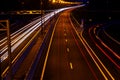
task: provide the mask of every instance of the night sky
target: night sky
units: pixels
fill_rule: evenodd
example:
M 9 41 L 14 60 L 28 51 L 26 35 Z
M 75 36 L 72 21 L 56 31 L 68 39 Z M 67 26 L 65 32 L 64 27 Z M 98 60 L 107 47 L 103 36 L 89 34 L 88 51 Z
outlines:
M 17 10 L 22 9 L 40 9 L 40 0 L 0 0 L 0 10 L 16 10 L 19 9 Z M 48 3 L 48 0 L 43 0 L 45 4 L 47 1 Z
M 40 5 L 40 0 L 0 0 L 0 10 L 10 10 L 23 9 L 39 9 Z M 45 6 L 49 6 L 47 5 L 49 0 L 43 0 L 45 4 Z M 65 0 L 68 1 L 83 1 L 81 0 Z
M 95 9 L 102 9 L 105 10 L 103 9 L 116 10 L 120 10 L 119 0 L 89 0 L 90 4 L 89 5 L 90 8 Z
M 37 9 L 37 8 L 39 5 L 39 0 L 34 1 L 36 0 L 0 0 L 0 10 L 10 10 L 23 9 L 23 8 L 26 9 Z
M 0 0 L 0 11 L 8 10 L 12 10 L 27 9 L 40 9 L 40 3 L 39 5 L 40 1 L 41 0 Z M 118 0 L 89 0 L 90 2 L 90 3 L 89 7 L 95 9 L 93 8 L 97 9 L 101 9 L 99 8 L 104 9 L 108 8 L 111 9 L 115 9 L 119 10 L 120 8 L 120 6 Z M 45 6 L 48 6 L 48 2 L 47 4 L 48 0 L 43 0 L 45 4 Z M 68 1 L 87 1 L 85 0 L 65 0 Z

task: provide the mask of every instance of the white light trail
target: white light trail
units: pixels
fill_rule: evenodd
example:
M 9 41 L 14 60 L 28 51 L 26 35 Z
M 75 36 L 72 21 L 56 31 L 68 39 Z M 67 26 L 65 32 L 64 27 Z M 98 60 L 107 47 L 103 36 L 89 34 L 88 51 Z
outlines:
M 34 21 L 33 21 L 27 25 L 17 31 L 10 35 L 11 37 L 11 41 L 12 39 L 11 44 L 11 52 L 12 52 L 26 39 L 40 26 L 41 26 L 41 18 L 38 19 Z M 80 7 L 86 6 L 84 4 L 82 5 L 75 6 L 63 8 L 54 10 L 53 12 L 47 14 L 42 17 L 43 21 L 42 19 L 42 24 L 46 23 L 45 22 L 56 14 L 68 9 Z M 1 49 L 0 50 L 0 56 L 1 54 L 0 60 L 1 62 L 5 60 L 8 56 L 7 45 L 5 46 Z M 5 39 L 0 40 L 0 46 L 2 46 L 6 44 L 7 42 L 7 38 L 3 38 Z

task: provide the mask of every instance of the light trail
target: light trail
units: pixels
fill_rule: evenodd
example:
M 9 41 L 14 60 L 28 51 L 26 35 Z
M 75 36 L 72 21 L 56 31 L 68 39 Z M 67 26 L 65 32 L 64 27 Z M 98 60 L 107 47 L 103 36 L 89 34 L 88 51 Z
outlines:
M 89 30 L 89 34 L 92 40 L 99 49 L 111 62 L 119 69 L 120 69 L 120 67 L 108 54 L 99 46 L 97 42 L 95 42 L 95 41 L 90 33 L 90 32 L 92 29 L 91 27 Z
M 95 78 L 97 80 L 97 77 L 94 71 L 93 70 L 93 69 L 90 64 L 82 50 L 78 43 L 78 42 L 75 37 L 72 31 L 71 32 L 77 45 L 79 49 L 82 54 L 82 55 L 84 58 L 88 66 Z M 76 33 L 81 42 L 82 42 L 88 52 L 88 48 L 86 48 L 86 44 L 85 46 L 84 43 L 82 39 L 81 39 L 79 35 L 72 22 L 70 18 L 69 18 L 72 26 Z M 82 34 L 83 30 L 82 30 L 81 35 L 82 37 Z M 72 17 L 76 20 L 74 21 L 77 21 L 74 17 Z M 77 24 L 79 24 L 78 21 Z
M 103 42 L 103 41 L 99 36 L 98 34 L 100 33 L 96 31 L 97 26 L 95 27 L 93 33 L 94 31 L 95 36 L 101 43 L 105 48 L 106 46 L 106 50 L 107 48 L 116 58 L 120 59 L 120 55 L 119 55 L 107 45 Z M 118 41 L 113 38 L 108 34 L 104 31 L 106 30 L 103 30 L 103 31 L 106 35 L 107 36 L 112 40 L 116 42 L 118 44 L 120 44 Z
M 120 59 L 120 56 L 115 52 L 108 46 L 97 36 L 99 35 L 96 35 L 96 37 L 101 43 L 105 48 L 106 46 L 106 50 L 107 48 L 116 58 Z
M 92 58 L 93 61 L 93 60 L 96 66 L 96 65 L 100 72 L 100 71 L 105 80 L 108 80 L 108 76 L 113 80 L 115 80 L 115 78 L 111 74 L 84 38 L 82 34 L 83 34 L 83 31 L 85 31 L 82 29 L 80 33 L 80 37 L 79 34 L 75 28 L 74 26 L 73 28 L 75 31 L 81 42 L 81 41 L 85 48 L 85 47 L 91 58 Z M 108 76 L 107 77 L 103 70 L 104 69 L 106 72 Z M 74 17 L 75 21 L 77 20 Z M 101 67 L 103 67 L 101 68 Z M 102 69 L 102 68 L 104 68 Z M 79 24 L 79 23 L 78 23 Z
M 43 17 L 32 22 L 22 28 L 10 35 L 12 37 L 10 38 L 14 40 L 11 41 L 11 52 L 12 52 L 26 39 L 38 28 L 40 27 L 38 26 L 40 26 L 45 23 L 45 22 L 56 14 L 57 14 L 65 10 L 72 8 L 82 7 L 86 5 L 83 5 L 85 4 L 81 5 L 70 7 L 63 8 L 54 10 L 54 11 L 43 16 Z M 3 38 L 5 39 L 0 40 L 0 43 L 2 43 L 4 44 L 0 44 L 0 46 L 1 46 L 5 45 L 2 49 L 0 49 L 0 60 L 1 62 L 5 60 L 8 56 L 7 47 L 5 44 L 6 44 L 7 41 L 5 40 L 8 38 Z M 41 19 L 43 19 L 42 21 L 41 23 Z M 13 39 L 14 38 L 16 39 Z
M 71 62 L 70 63 L 70 68 L 73 69 L 73 66 Z
M 82 33 L 81 33 L 81 37 L 83 38 L 83 41 L 82 41 L 84 43 L 85 41 L 86 45 L 84 44 L 84 46 L 86 46 L 86 48 L 90 56 L 90 55 L 94 62 L 100 71 L 104 78 L 107 80 L 108 80 L 107 76 L 105 74 L 101 68 L 99 64 L 100 63 L 104 69 L 106 71 L 111 78 L 112 79 L 114 80 L 114 78 L 108 70 L 104 65 L 102 62 L 97 56 L 94 51 L 90 48 L 89 44 L 86 42 L 86 40 L 82 37 Z M 94 58 L 93 55 L 96 57 L 96 59 L 100 62 L 98 63 Z M 89 49 L 92 51 L 92 53 L 89 51 Z M 87 48 L 87 46 L 89 47 L 89 49 Z M 86 46 L 86 45 L 88 45 Z M 94 54 L 92 55 L 92 54 Z
M 115 39 L 111 36 L 104 30 L 103 30 L 106 35 L 107 36 L 112 40 L 118 44 L 120 45 L 120 42 Z

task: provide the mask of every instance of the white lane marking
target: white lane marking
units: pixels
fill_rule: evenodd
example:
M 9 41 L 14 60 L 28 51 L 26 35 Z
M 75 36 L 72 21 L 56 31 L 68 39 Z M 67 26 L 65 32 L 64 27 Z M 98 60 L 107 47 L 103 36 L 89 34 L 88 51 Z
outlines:
M 68 42 L 67 38 L 65 41 L 66 42 Z
M 64 28 L 64 33 L 66 31 Z
M 96 32 L 96 26 L 94 29 L 94 35 Z
M 88 43 L 86 42 L 86 40 L 83 38 L 82 33 L 83 33 L 83 29 L 82 32 L 80 33 L 80 37 L 77 31 L 72 23 L 72 26 L 75 31 L 77 35 L 83 44 L 87 51 L 88 51 L 89 54 L 105 79 L 105 80 L 108 80 L 107 76 L 104 73 L 102 70 L 99 64 L 98 64 L 98 62 L 97 63 L 93 56 L 92 56 L 92 54 L 95 56 L 106 72 L 108 73 L 108 75 L 111 77 L 112 80 L 115 80 L 114 78 L 108 70 L 104 65 L 101 60 L 98 57 L 95 53 L 92 48 L 92 50 Z M 69 18 L 71 22 L 71 24 L 72 22 L 71 19 Z M 89 49 L 91 50 L 89 51 Z M 90 52 L 90 51 L 92 51 Z M 92 52 L 92 53 L 91 52 Z
M 46 56 L 43 67 L 42 72 L 40 79 L 41 80 L 43 80 L 45 70 L 48 58 L 51 46 L 53 40 L 53 36 L 55 32 L 56 27 L 58 23 L 60 16 L 59 16 L 57 20 L 53 29 L 53 30 L 50 40 L 48 48 L 46 55 Z
M 67 48 L 67 52 L 71 51 L 69 50 L 71 49 Z
M 73 66 L 71 62 L 70 63 L 70 68 L 73 69 Z
M 64 37 L 65 36 L 68 34 L 64 33 Z

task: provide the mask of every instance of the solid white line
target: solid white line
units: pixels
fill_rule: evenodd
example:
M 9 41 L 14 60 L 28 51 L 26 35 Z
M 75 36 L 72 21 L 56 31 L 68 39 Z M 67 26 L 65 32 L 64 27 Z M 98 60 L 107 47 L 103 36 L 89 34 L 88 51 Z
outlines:
M 120 56 L 113 50 L 108 46 L 96 35 L 95 35 L 97 39 L 101 42 L 101 44 L 105 47 L 110 51 L 111 51 L 113 55 L 117 57 L 119 60 L 120 58 Z
M 41 80 L 43 80 L 43 78 L 46 66 L 47 62 L 50 49 L 52 43 L 53 37 L 55 30 L 57 24 L 60 17 L 57 19 L 57 21 L 54 27 L 50 41 L 46 55 L 45 61 L 43 66 L 42 73 L 40 79 Z
M 73 66 L 71 62 L 70 63 L 70 68 L 73 69 Z
M 13 62 L 11 62 L 13 66 L 15 62 L 16 62 L 20 55 L 22 55 L 23 51 L 27 48 L 37 35 L 40 33 L 41 29 L 36 32 L 36 33 L 31 39 L 23 48 L 18 54 L 12 61 Z M 9 67 L 10 66 L 8 66 L 1 75 L 2 76 L 4 76 L 7 71 L 8 71 Z
M 81 38 L 79 35 L 77 31 L 72 23 L 71 19 L 69 18 L 71 22 L 72 26 L 76 33 L 79 38 L 88 52 L 91 57 L 98 68 L 105 79 L 106 80 L 108 80 L 107 76 L 106 76 L 96 61 L 93 57 L 88 49 L 89 48 L 93 54 L 97 59 L 102 66 L 111 78 L 112 80 L 116 80 L 114 78 L 108 70 L 104 65 L 100 59 L 99 59 L 95 53 L 91 48 L 84 38 L 82 36 L 83 29 L 81 32 Z M 85 43 L 84 44 L 84 42 L 85 42 Z
M 69 50 L 71 49 L 67 48 L 67 52 L 71 51 Z
M 65 41 L 68 42 L 67 38 Z
M 64 33 L 64 37 L 65 36 L 68 34 Z

